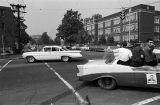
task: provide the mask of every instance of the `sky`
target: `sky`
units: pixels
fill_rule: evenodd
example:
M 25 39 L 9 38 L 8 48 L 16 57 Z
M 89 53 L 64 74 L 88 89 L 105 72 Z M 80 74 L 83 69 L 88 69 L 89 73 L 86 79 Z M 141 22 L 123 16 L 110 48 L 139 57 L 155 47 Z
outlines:
M 28 12 L 24 15 L 24 19 L 27 20 L 24 22 L 27 26 L 26 32 L 31 36 L 34 35 L 42 35 L 43 32 L 47 32 L 49 36 L 53 39 L 56 37 L 57 30 L 56 30 L 61 23 L 64 16 L 65 13 L 66 15 L 66 11 L 71 9 L 74 11 L 78 11 L 83 19 L 85 18 L 92 17 L 92 15 L 96 14 L 100 14 L 104 17 L 106 16 L 120 11 L 122 7 L 129 7 L 134 6 L 140 4 L 149 4 L 153 6 L 155 6 L 156 10 L 159 10 L 160 12 L 160 0 L 0 0 L 0 6 L 5 6 L 10 7 L 10 3 L 17 4 L 19 3 L 23 5 L 26 5 L 26 12 Z

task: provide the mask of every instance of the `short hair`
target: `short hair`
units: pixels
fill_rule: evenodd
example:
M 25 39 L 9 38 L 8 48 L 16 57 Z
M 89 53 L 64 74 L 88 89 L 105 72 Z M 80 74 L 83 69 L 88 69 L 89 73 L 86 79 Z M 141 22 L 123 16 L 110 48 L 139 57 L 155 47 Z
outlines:
M 150 41 L 154 41 L 150 38 L 146 40 L 146 43 Z

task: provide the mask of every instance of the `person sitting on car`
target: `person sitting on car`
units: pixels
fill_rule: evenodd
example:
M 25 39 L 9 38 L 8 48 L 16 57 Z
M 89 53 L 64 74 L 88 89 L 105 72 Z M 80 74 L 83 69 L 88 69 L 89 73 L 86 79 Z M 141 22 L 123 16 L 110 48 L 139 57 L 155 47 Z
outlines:
M 154 42 L 150 39 L 146 41 L 148 42 L 142 45 L 141 43 L 139 46 L 138 46 L 132 49 L 132 57 L 130 65 L 134 67 L 139 67 L 144 65 L 151 66 L 155 66 L 159 63 L 158 62 L 156 55 L 153 53 L 154 47 Z
M 113 50 L 115 57 L 116 60 L 118 60 L 117 64 L 126 65 L 130 65 L 130 61 L 132 57 L 132 53 L 130 49 L 126 48 L 123 47 L 126 47 L 122 44 L 118 47 L 121 47 Z
M 144 55 L 143 46 L 142 48 L 143 44 L 141 43 L 135 43 L 132 49 L 131 48 L 132 54 L 132 60 L 131 58 L 130 66 L 137 67 L 143 66 L 144 64 Z
M 155 46 L 153 41 L 150 39 L 148 40 L 147 41 L 147 42 L 143 48 L 144 54 L 144 65 L 153 66 L 159 65 L 158 64 L 158 60 L 155 54 L 154 52 L 153 54 L 154 46 Z

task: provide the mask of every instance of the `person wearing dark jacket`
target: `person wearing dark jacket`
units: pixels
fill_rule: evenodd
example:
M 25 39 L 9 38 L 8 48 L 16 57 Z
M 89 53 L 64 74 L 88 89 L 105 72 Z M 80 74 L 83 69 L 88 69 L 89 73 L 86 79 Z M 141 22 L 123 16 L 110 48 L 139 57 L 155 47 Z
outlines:
M 137 44 L 131 49 L 132 53 L 132 58 L 130 64 L 131 66 L 135 67 L 139 67 L 144 65 L 144 54 L 143 50 L 142 45 L 140 42 L 139 44 Z
M 155 66 L 159 63 L 158 62 L 156 55 L 153 53 L 154 47 L 154 43 L 153 41 L 149 39 L 148 41 L 147 39 L 147 43 L 145 43 L 145 44 L 143 47 L 141 43 L 141 45 L 136 47 L 132 49 L 132 59 L 130 65 L 134 67 L 137 67 L 145 65 L 151 66 Z
M 158 60 L 155 54 L 154 52 L 153 54 L 154 46 L 154 42 L 152 40 L 148 40 L 147 44 L 143 47 L 144 55 L 144 65 L 155 66 L 158 64 Z

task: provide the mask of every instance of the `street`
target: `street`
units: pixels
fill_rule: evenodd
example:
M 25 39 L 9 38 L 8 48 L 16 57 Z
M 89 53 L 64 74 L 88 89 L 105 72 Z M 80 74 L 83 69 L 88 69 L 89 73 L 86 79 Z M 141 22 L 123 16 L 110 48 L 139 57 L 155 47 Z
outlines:
M 28 63 L 23 59 L 18 59 L 10 62 L 8 61 L 10 60 L 0 60 L 0 67 L 2 68 L 3 65 L 7 64 L 0 72 L 0 105 L 36 105 L 49 102 L 52 98 L 52 102 L 56 105 L 78 105 L 76 99 L 72 93 L 66 86 L 45 64 L 45 62 Z M 76 68 L 77 65 L 86 63 L 88 59 L 102 59 L 104 54 L 104 52 L 84 52 L 82 53 L 84 57 L 85 58 L 73 60 L 69 62 L 53 61 L 47 61 L 47 64 L 54 68 L 58 74 L 59 74 L 74 87 L 76 91 L 78 91 L 80 95 L 84 98 L 88 96 L 91 103 L 91 105 L 147 105 L 158 105 L 160 102 L 159 97 L 160 99 L 160 93 L 158 89 L 135 88 L 131 87 L 118 87 L 114 90 L 109 90 L 109 91 L 99 88 L 97 84 L 95 83 L 86 83 L 79 81 L 78 80 L 76 76 L 77 72 L 78 72 Z M 144 100 L 143 104 L 134 104 L 140 102 Z

